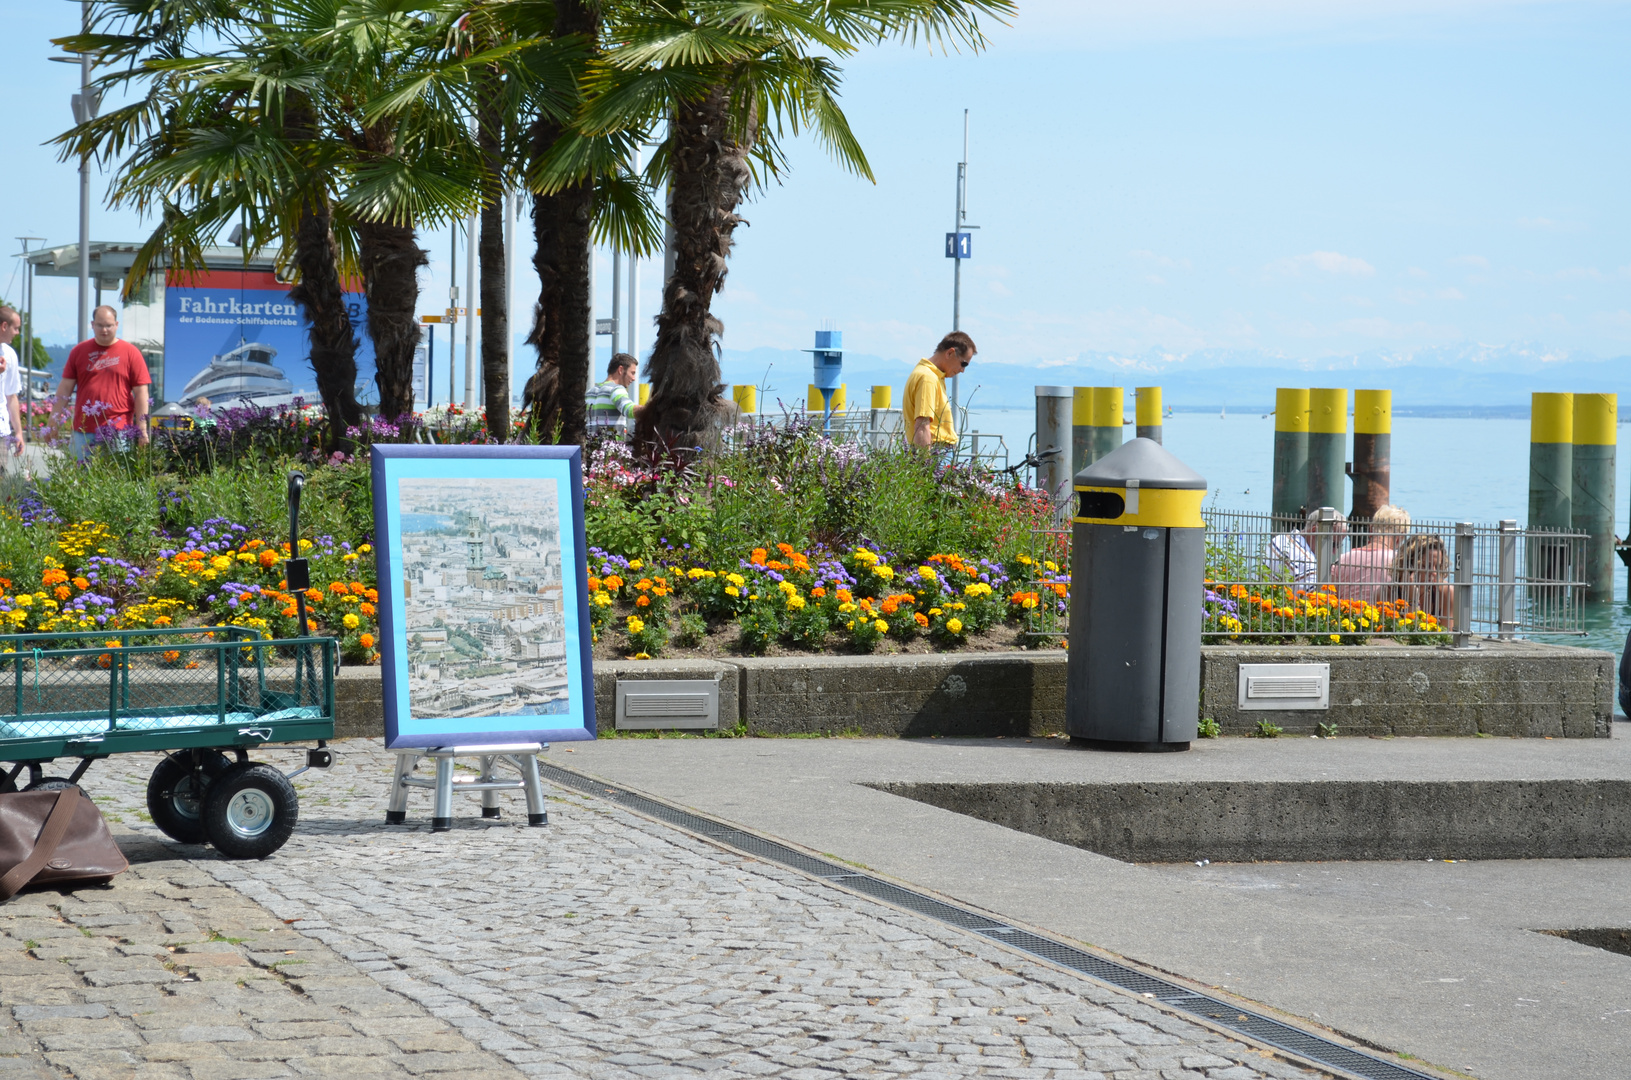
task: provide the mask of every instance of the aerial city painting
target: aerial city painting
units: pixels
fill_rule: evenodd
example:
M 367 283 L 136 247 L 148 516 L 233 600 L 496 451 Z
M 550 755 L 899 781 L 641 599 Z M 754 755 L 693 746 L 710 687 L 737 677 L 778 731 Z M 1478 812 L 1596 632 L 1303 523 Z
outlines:
M 411 711 L 415 718 L 560 714 L 569 711 L 557 483 L 554 479 L 477 479 L 403 478 L 399 485 L 404 604 Z

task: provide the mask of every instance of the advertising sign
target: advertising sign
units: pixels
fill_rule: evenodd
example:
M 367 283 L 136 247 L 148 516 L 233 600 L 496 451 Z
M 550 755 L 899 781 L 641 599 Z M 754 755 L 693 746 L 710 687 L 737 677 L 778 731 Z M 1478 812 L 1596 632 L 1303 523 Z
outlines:
M 595 705 L 591 661 L 580 447 L 542 446 L 375 445 L 371 449 L 386 741 L 391 749 L 499 743 L 587 740 L 595 738 Z
M 278 281 L 271 272 L 207 271 L 171 274 L 165 289 L 164 374 L 158 396 L 192 407 L 203 397 L 216 407 L 226 407 L 246 401 L 267 407 L 285 404 L 299 396 L 312 403 L 320 399 L 310 362 L 309 325 L 300 306 L 289 297 L 289 284 Z M 357 339 L 357 397 L 363 404 L 377 401 L 373 347 L 366 328 L 366 300 L 360 291 L 345 293 L 348 316 Z

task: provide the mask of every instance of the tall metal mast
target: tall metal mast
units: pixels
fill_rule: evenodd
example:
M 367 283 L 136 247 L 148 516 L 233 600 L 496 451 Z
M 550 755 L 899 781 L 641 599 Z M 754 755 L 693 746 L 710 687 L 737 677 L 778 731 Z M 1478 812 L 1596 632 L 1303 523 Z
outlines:
M 956 239 L 965 230 L 978 227 L 967 225 L 966 191 L 968 155 L 969 109 L 964 110 L 963 148 L 962 157 L 957 166 L 956 191 L 956 208 L 953 235 Z M 953 331 L 960 330 L 960 280 L 963 257 L 959 239 L 953 241 L 958 245 L 954 250 L 954 280 Z M 954 375 L 951 381 L 950 406 L 955 417 L 959 399 L 959 375 Z

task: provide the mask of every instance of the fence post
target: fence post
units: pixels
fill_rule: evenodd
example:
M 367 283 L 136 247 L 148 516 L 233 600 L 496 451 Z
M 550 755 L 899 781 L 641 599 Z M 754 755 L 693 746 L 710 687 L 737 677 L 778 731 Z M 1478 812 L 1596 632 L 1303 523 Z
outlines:
M 1317 511 L 1316 542 L 1317 576 L 1316 585 L 1322 586 L 1330 582 L 1332 565 L 1336 562 L 1334 524 L 1337 513 L 1334 507 L 1323 506 Z
M 1472 522 L 1457 522 L 1455 528 L 1453 638 L 1454 648 L 1466 648 L 1470 643 L 1470 631 L 1472 618 L 1472 593 L 1474 558 L 1474 527 Z
M 1503 641 L 1514 638 L 1517 625 L 1516 607 L 1517 525 L 1516 519 L 1502 519 L 1499 524 L 1499 564 L 1498 635 Z

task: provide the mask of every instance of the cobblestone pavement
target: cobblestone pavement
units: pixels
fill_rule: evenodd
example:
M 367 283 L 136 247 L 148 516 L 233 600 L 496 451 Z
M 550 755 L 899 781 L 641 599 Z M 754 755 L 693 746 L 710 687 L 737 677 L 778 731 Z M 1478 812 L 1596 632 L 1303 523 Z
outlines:
M 0 908 L 0 997 L 9 1009 L 1 1023 L 0 1076 L 40 1074 L 239 1077 L 376 1072 L 483 1076 L 698 1077 L 975 1076 L 1134 1080 L 1250 1080 L 1314 1075 L 1121 993 L 1031 961 L 984 940 L 717 847 L 613 805 L 552 787 L 548 827 L 528 829 L 519 797 L 498 821 L 480 819 L 475 799 L 456 805 L 453 832 L 428 831 L 428 793 L 417 793 L 405 828 L 382 824 L 391 757 L 373 739 L 340 743 L 335 769 L 300 777 L 302 823 L 287 847 L 267 861 L 230 863 L 203 849 L 160 843 L 142 811 L 146 779 L 156 758 L 120 757 L 95 765 L 85 784 L 144 861 L 108 889 L 26 895 Z

